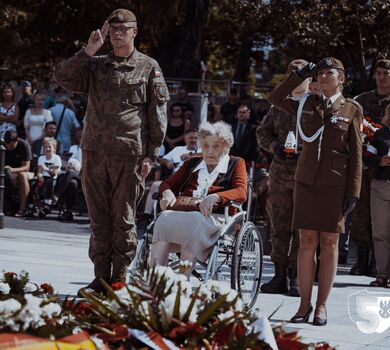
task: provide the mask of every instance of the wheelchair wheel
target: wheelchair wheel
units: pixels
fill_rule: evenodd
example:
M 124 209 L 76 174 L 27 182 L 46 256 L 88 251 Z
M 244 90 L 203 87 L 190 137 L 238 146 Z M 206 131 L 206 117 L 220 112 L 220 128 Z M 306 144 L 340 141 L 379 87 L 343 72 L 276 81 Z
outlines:
M 263 260 L 263 251 L 261 235 L 255 225 L 251 222 L 246 222 L 242 227 L 237 236 L 234 248 L 233 262 L 232 267 L 231 284 L 232 288 L 236 289 L 241 295 L 244 302 L 249 308 L 253 306 L 256 301 L 260 286 L 262 274 Z

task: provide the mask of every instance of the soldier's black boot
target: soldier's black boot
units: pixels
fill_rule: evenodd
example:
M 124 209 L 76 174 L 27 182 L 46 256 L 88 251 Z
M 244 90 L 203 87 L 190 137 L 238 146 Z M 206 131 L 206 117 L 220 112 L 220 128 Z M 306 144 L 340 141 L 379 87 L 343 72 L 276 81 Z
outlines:
M 350 271 L 351 276 L 352 275 L 369 275 L 370 271 L 368 261 L 369 263 L 369 248 L 365 246 L 358 245 L 358 249 L 357 254 L 358 252 L 357 262 L 352 267 Z
M 291 264 L 289 270 L 289 288 L 288 295 L 291 296 L 296 297 L 300 297 L 300 293 L 298 276 L 297 271 L 297 265 L 295 264 Z
M 275 263 L 275 276 L 267 283 L 262 284 L 261 289 L 262 293 L 279 294 L 284 294 L 288 292 L 287 268 L 285 265 L 282 265 L 278 263 Z

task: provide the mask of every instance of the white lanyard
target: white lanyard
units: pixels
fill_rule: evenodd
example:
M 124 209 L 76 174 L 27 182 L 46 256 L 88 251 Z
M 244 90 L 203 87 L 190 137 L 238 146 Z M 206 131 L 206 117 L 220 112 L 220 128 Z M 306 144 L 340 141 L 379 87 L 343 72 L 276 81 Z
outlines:
M 314 142 L 319 136 L 318 153 L 318 161 L 320 160 L 321 146 L 323 135 L 324 129 L 324 125 L 319 128 L 313 135 L 309 137 L 305 135 L 302 129 L 301 124 L 301 118 L 304 105 L 307 99 L 310 95 L 311 94 L 306 94 L 300 99 L 297 114 L 297 126 L 296 135 L 297 133 L 297 136 L 299 131 L 299 136 L 306 142 L 310 143 Z

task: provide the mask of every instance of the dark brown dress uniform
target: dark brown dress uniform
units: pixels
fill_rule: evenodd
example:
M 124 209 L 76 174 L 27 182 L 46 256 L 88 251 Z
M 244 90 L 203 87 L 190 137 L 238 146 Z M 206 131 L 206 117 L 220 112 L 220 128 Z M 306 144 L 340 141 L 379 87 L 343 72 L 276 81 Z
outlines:
M 137 238 L 134 217 L 137 203 L 142 191 L 143 182 L 137 171 L 141 160 L 145 157 L 156 158 L 159 154 L 159 149 L 165 135 L 167 122 L 166 113 L 166 103 L 170 97 L 160 68 L 155 60 L 135 50 L 129 58 L 114 57 L 112 53 L 102 56 L 90 57 L 82 50 L 74 56 L 58 65 L 55 71 L 55 80 L 64 88 L 72 92 L 88 94 L 88 102 L 81 146 L 83 152 L 82 175 L 82 182 L 90 216 L 92 233 L 90 241 L 89 255 L 95 266 L 95 276 L 110 280 L 124 280 L 127 268 L 135 253 Z
M 293 225 L 295 228 L 326 232 L 344 233 L 344 219 L 342 215 L 343 204 L 346 197 L 359 197 L 362 169 L 362 146 L 360 134 L 360 129 L 362 122 L 362 111 L 360 105 L 351 99 L 346 99 L 341 95 L 332 105 L 330 109 L 325 110 L 322 97 L 309 94 L 303 107 L 301 123 L 303 131 L 307 136 L 312 136 L 324 125 L 323 135 L 312 142 L 303 141 L 303 149 L 298 161 L 295 178 Z M 289 93 L 304 80 L 294 72 L 270 93 L 269 101 L 273 104 L 291 114 L 297 114 L 299 102 L 288 97 Z

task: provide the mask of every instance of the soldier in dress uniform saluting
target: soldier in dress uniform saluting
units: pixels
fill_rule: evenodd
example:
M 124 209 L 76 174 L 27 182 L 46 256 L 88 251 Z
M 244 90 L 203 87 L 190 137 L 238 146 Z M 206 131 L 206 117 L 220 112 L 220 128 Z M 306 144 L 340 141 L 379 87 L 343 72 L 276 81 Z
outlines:
M 360 132 L 362 125 L 362 108 L 357 102 L 342 95 L 342 89 L 345 77 L 343 64 L 337 59 L 330 57 L 320 61 L 317 67 L 311 63 L 291 74 L 270 93 L 269 102 L 291 114 L 296 114 L 299 134 L 303 141 L 303 149 L 298 161 L 295 175 L 293 223 L 293 227 L 300 230 L 300 246 L 298 256 L 298 272 L 301 297 L 300 307 L 291 321 L 298 323 L 307 322 L 313 310 L 311 298 L 315 268 L 315 256 L 317 245 L 321 246 L 321 263 L 319 273 L 318 292 L 313 324 L 321 326 L 327 324 L 326 304 L 337 269 L 339 235 L 344 232 L 345 217 L 355 206 L 360 193 L 362 170 L 362 144 Z M 288 97 L 292 90 L 305 79 L 316 74 L 322 91 L 322 96 L 308 94 L 298 101 Z

